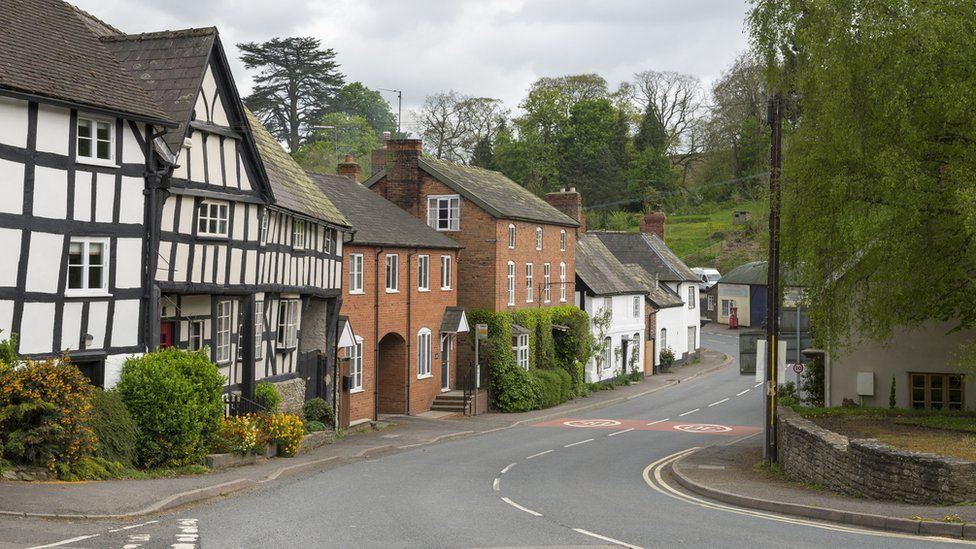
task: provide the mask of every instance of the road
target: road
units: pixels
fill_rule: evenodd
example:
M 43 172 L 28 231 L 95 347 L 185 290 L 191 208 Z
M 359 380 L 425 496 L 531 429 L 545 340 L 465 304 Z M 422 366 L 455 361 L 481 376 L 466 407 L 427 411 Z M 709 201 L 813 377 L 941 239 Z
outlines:
M 173 514 L 116 525 L 18 521 L 16 536 L 35 534 L 41 545 L 97 533 L 58 547 L 208 547 L 475 547 L 611 545 L 634 547 L 829 547 L 900 548 L 946 545 L 944 541 L 862 530 L 730 508 L 684 497 L 665 473 L 656 478 L 657 465 L 691 448 L 732 441 L 758 431 L 762 416 L 761 393 L 749 376 L 740 376 L 736 366 L 667 389 L 575 417 L 516 428 L 392 454 L 275 484 L 239 497 L 220 500 Z M 703 345 L 734 355 L 735 340 L 724 335 L 705 332 Z

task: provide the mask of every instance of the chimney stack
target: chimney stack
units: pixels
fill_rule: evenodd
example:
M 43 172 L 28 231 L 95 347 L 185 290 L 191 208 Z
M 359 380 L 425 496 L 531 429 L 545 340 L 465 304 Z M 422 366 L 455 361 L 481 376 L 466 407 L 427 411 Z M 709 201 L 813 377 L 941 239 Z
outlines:
M 354 158 L 351 154 L 347 154 L 342 162 L 338 164 L 337 169 L 338 175 L 349 177 L 359 184 L 361 177 L 361 172 L 359 164 L 355 162 Z
M 656 205 L 653 211 L 645 214 L 639 225 L 641 233 L 656 234 L 665 243 L 665 229 L 667 216 L 661 209 L 659 205 Z
M 419 162 L 422 152 L 422 141 L 418 139 L 392 139 L 387 142 L 386 155 L 386 176 L 384 197 L 418 218 L 421 218 L 420 201 L 420 190 L 421 178 Z
M 391 138 L 391 134 L 388 130 L 382 133 L 383 141 L 382 148 L 373 150 L 371 154 L 371 173 L 376 173 L 386 167 L 386 155 L 389 142 Z
M 545 195 L 546 202 L 571 218 L 579 222 L 579 233 L 586 232 L 586 220 L 584 215 L 581 195 L 580 195 L 573 186 L 568 192 L 565 188 L 560 188 L 559 192 L 552 192 Z

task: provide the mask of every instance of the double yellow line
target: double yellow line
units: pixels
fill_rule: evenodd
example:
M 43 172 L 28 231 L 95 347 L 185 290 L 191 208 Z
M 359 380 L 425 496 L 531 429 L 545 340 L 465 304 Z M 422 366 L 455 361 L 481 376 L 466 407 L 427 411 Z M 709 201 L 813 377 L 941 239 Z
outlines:
M 767 520 L 797 525 L 807 526 L 824 530 L 880 537 L 919 540 L 968 545 L 976 545 L 976 542 L 958 539 L 904 534 L 871 530 L 778 515 L 755 510 L 740 508 L 707 501 L 680 491 L 668 484 L 663 478 L 662 471 L 680 459 L 700 449 L 700 447 L 694 447 L 670 455 L 660 459 L 648 465 L 643 471 L 643 480 L 654 490 L 666 496 L 700 507 Z

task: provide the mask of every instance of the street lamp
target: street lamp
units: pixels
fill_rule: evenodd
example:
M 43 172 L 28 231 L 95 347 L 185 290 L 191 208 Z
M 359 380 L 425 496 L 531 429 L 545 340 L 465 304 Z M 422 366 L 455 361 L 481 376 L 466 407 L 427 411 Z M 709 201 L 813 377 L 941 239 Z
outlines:
M 334 144 L 335 146 L 335 161 L 336 169 L 338 172 L 339 156 L 339 129 L 337 126 L 327 125 L 317 125 L 311 127 L 314 129 L 329 129 L 334 130 L 335 138 Z

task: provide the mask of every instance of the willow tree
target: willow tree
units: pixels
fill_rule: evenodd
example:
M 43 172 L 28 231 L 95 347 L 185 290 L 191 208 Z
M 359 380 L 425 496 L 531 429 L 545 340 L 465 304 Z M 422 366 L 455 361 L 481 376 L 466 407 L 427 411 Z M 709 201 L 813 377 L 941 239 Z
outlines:
M 784 251 L 789 261 L 801 267 L 812 297 L 812 312 L 823 337 L 841 348 L 852 342 L 853 332 L 881 341 L 889 339 L 897 326 L 913 327 L 930 320 L 950 321 L 956 329 L 976 325 L 976 246 L 976 11 L 971 0 L 756 0 L 748 20 L 752 42 L 767 68 L 770 85 L 784 94 L 790 103 L 783 162 Z

